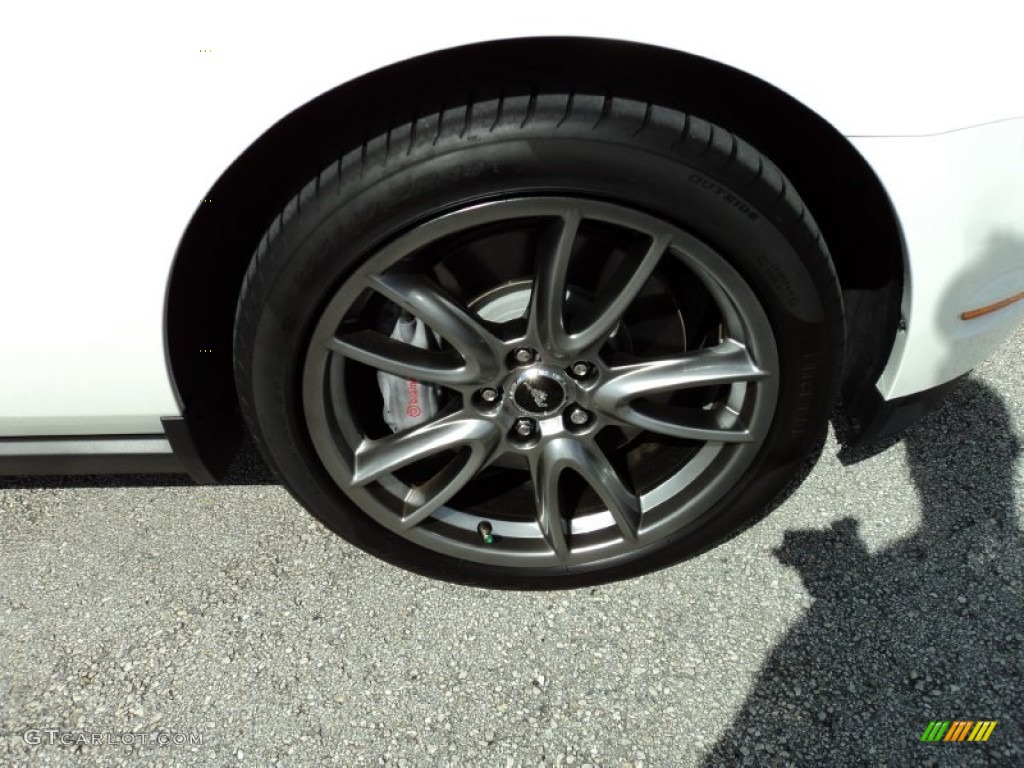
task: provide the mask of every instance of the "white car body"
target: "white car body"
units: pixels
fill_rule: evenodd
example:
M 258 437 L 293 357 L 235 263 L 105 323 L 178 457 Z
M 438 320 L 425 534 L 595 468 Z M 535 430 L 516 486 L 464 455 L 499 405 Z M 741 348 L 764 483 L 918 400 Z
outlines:
M 0 123 L 0 200 L 5 219 L 0 288 L 0 437 L 162 434 L 161 418 L 183 413 L 165 354 L 165 295 L 176 248 L 197 207 L 219 203 L 208 194 L 226 168 L 258 137 L 289 112 L 340 84 L 417 55 L 472 43 L 517 37 L 568 36 L 624 40 L 684 51 L 745 71 L 779 88 L 835 126 L 867 161 L 891 198 L 906 241 L 903 322 L 876 388 L 884 401 L 900 398 L 946 383 L 985 360 L 1024 317 L 1024 301 L 967 322 L 960 315 L 1024 293 L 1024 91 L 1011 82 L 1021 68 L 1016 24 L 998 24 L 999 6 L 976 3 L 951 11 L 892 3 L 828 4 L 782 0 L 771 3 L 658 3 L 639 0 L 613 7 L 525 0 L 506 7 L 449 2 L 422 4 L 181 2 L 165 8 L 100 0 L 99 4 L 28 4 L 9 11 L 0 39 L 5 117 Z

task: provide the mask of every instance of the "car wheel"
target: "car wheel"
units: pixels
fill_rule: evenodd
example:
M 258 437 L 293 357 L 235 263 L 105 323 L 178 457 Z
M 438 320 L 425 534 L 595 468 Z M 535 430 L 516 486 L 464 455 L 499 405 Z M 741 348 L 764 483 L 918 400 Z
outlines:
M 836 276 L 821 236 L 792 186 L 769 160 L 723 128 L 659 105 L 603 96 L 536 93 L 452 107 L 396 127 L 348 153 L 309 182 L 269 228 L 251 263 L 239 302 L 236 324 L 236 378 L 243 410 L 261 451 L 296 498 L 337 533 L 375 556 L 431 576 L 494 586 L 569 586 L 618 578 L 662 567 L 717 542 L 756 518 L 788 482 L 819 441 L 833 401 L 842 354 L 843 318 Z

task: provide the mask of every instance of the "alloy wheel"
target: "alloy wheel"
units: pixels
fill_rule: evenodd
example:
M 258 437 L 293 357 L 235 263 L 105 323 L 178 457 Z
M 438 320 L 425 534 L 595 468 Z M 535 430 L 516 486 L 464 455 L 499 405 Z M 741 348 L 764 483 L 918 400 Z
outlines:
M 741 479 L 761 449 L 774 417 L 778 392 L 778 356 L 772 328 L 751 286 L 713 246 L 667 221 L 618 204 L 580 198 L 530 197 L 476 203 L 434 217 L 386 242 L 349 274 L 327 301 L 311 334 L 301 382 L 305 425 L 323 467 L 362 512 L 386 528 L 420 546 L 462 560 L 513 567 L 573 566 L 628 558 L 687 528 Z M 425 422 L 393 434 L 380 417 L 379 371 L 422 383 L 435 389 L 440 410 Z M 399 314 L 412 314 L 428 326 L 436 343 L 425 349 L 389 338 L 391 325 Z

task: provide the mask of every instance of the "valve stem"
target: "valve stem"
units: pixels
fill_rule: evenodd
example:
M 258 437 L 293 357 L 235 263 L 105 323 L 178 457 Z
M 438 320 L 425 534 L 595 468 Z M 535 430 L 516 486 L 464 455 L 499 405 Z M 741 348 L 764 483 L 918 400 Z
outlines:
M 492 534 L 493 529 L 491 524 L 487 521 L 482 521 L 477 525 L 477 530 L 485 544 L 491 544 L 494 542 L 494 538 Z

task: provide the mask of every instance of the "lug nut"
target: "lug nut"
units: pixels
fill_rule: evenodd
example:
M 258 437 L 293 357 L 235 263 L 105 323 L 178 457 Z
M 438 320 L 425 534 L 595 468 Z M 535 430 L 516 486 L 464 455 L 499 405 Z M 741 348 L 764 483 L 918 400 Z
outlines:
M 579 378 L 584 378 L 590 373 L 591 367 L 589 363 L 582 361 L 580 361 L 573 364 L 570 370 L 573 375 Z
M 516 349 L 513 354 L 514 359 L 519 363 L 528 363 L 533 361 L 534 357 L 534 352 L 530 349 L 525 347 Z
M 571 423 L 577 426 L 582 426 L 588 423 L 590 419 L 590 416 L 588 412 L 582 408 L 576 407 L 569 412 L 569 419 Z
M 515 426 L 515 430 L 518 435 L 522 437 L 528 437 L 533 434 L 534 428 L 534 424 L 532 420 L 527 418 L 522 418 L 517 420 Z
M 486 388 L 480 391 L 480 396 L 481 400 L 487 403 L 493 403 L 497 401 L 499 397 L 497 390 L 490 388 Z

